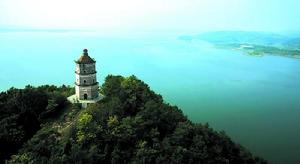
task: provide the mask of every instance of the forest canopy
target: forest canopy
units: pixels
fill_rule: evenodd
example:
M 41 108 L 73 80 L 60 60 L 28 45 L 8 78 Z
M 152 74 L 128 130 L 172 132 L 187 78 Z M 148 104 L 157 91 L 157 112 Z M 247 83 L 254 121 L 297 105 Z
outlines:
M 164 102 L 162 96 L 153 92 L 148 85 L 134 76 L 127 77 L 108 75 L 100 89 L 105 98 L 94 104 L 89 104 L 86 109 L 81 109 L 79 105 L 69 104 L 66 100 L 66 96 L 72 94 L 72 87 L 61 88 L 54 87 L 53 92 L 47 86 L 35 88 L 29 86 L 22 90 L 14 89 L 1 93 L 0 98 L 1 125 L 0 144 L 0 153 L 2 162 L 6 159 L 8 163 L 111 163 L 115 164 L 124 163 L 201 163 L 205 164 L 222 163 L 236 163 L 241 164 L 268 163 L 261 158 L 254 156 L 240 145 L 235 143 L 223 132 L 214 131 L 208 124 L 192 123 L 179 108 Z M 5 154 L 7 147 L 13 144 L 17 145 L 14 149 Z

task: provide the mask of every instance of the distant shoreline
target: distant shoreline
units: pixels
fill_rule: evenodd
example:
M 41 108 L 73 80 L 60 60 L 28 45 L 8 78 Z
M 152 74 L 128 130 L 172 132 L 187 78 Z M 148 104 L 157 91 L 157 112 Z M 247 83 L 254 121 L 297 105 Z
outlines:
M 270 55 L 287 57 L 296 59 L 300 59 L 300 50 L 284 48 L 279 48 L 271 46 L 256 45 L 248 44 L 215 44 L 214 46 L 217 48 L 226 49 L 230 49 L 243 52 L 250 56 L 255 56 L 262 57 L 265 55 Z M 248 45 L 246 47 L 242 46 L 244 45 Z

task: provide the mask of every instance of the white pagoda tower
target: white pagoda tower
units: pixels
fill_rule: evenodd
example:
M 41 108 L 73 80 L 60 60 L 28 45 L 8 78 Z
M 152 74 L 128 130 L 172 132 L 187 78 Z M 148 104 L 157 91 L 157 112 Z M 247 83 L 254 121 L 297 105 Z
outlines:
M 79 59 L 75 61 L 76 65 L 75 76 L 76 74 L 75 89 L 75 95 L 71 96 L 68 98 L 70 102 L 77 103 L 94 103 L 100 100 L 102 96 L 99 93 L 99 84 L 97 81 L 96 72 L 97 74 L 96 67 L 96 61 L 89 56 L 88 54 L 88 50 L 84 49 L 82 54 Z

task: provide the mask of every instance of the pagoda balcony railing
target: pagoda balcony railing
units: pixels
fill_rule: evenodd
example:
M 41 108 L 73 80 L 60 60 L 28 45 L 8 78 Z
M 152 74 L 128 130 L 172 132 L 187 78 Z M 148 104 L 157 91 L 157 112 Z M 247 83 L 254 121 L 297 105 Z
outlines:
M 82 72 L 78 73 L 80 72 L 75 71 L 76 74 L 81 75 L 85 75 L 96 74 L 97 72 L 98 71 L 91 72 L 93 73 L 89 72 L 85 72 L 87 73 Z
M 94 86 L 100 84 L 98 82 L 90 84 L 88 83 L 83 84 L 79 84 L 76 82 L 75 81 L 75 85 L 80 86 Z

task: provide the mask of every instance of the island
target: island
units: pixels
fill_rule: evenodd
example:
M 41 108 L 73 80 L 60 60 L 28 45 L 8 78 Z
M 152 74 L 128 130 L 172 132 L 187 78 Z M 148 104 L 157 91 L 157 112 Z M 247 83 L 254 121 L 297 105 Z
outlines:
M 262 57 L 264 55 L 277 55 L 285 57 L 297 58 L 300 59 L 300 34 L 291 36 L 292 35 L 285 35 L 272 33 L 260 32 L 233 31 L 217 31 L 213 32 L 207 32 L 192 36 L 180 36 L 178 40 L 181 40 L 190 42 L 194 40 L 200 40 L 208 42 L 212 44 L 217 48 L 234 50 L 242 52 L 243 54 Z
M 215 47 L 218 48 L 230 49 L 240 51 L 248 55 L 255 56 L 271 55 L 277 55 L 287 57 L 295 58 L 299 58 L 300 60 L 300 50 L 296 49 L 281 47 L 269 46 L 265 45 L 247 44 L 239 43 L 235 43 L 237 44 L 215 44 Z
M 58 87 L 50 85 L 46 85 L 37 87 L 27 86 L 23 89 L 12 88 L 0 94 L 0 152 L 1 162 L 12 163 L 134 163 L 202 163 L 206 164 L 219 163 L 243 163 L 247 164 L 262 163 L 268 163 L 264 159 L 255 156 L 245 148 L 231 140 L 223 131 L 219 132 L 214 130 L 208 124 L 194 123 L 188 119 L 178 107 L 169 104 L 164 101 L 162 96 L 151 90 L 149 86 L 135 76 L 124 77 L 120 76 L 108 75 L 98 91 L 104 95 L 103 99 L 84 108 L 77 104 L 68 102 L 67 97 L 74 94 L 74 88 L 69 86 Z

